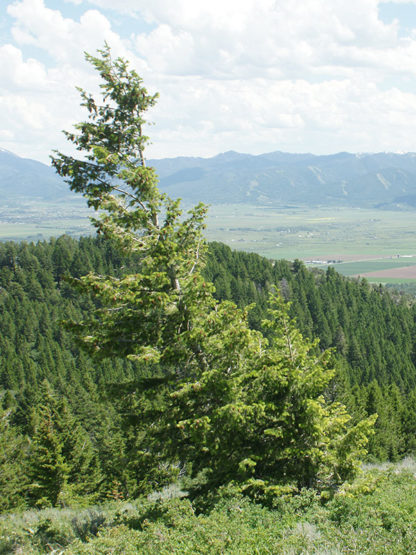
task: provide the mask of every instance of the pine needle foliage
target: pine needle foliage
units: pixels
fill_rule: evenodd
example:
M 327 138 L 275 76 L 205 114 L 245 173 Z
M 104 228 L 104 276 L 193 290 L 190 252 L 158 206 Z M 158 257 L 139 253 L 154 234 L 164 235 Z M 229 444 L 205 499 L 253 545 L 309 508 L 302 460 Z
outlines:
M 95 56 L 85 55 L 102 78 L 100 101 L 80 89 L 82 104 L 88 112 L 88 120 L 75 125 L 76 132 L 67 132 L 66 136 L 84 156 L 79 159 L 56 152 L 52 163 L 74 191 L 81 192 L 100 214 L 93 222 L 98 231 L 125 254 L 137 257 L 139 272 L 116 277 L 91 273 L 72 282 L 75 287 L 94 298 L 97 307 L 86 320 L 67 323 L 85 349 L 98 358 L 113 356 L 131 358 L 154 375 L 133 385 L 129 393 L 130 406 L 129 417 L 136 429 L 134 450 L 148 461 L 145 466 L 149 481 L 169 464 L 186 470 L 190 479 L 189 490 L 194 495 L 206 494 L 233 485 L 263 501 L 307 486 L 329 491 L 355 474 L 374 421 L 374 416 L 353 427 L 344 406 L 325 401 L 324 392 L 333 375 L 330 352 L 317 353 L 317 343 L 304 340 L 288 316 L 287 306 L 278 293 L 271 296 L 269 318 L 264 324 L 272 341 L 248 327 L 247 313 L 228 301 L 218 302 L 213 298 L 213 286 L 201 276 L 206 248 L 202 233 L 206 208 L 202 203 L 184 215 L 178 202 L 160 192 L 154 170 L 146 166 L 144 152 L 148 139 L 143 133 L 145 112 L 155 104 L 157 96 L 148 93 L 136 72 L 129 69 L 127 61 L 113 58 L 107 45 Z
M 93 502 L 98 498 L 101 478 L 97 458 L 88 435 L 82 429 L 73 417 L 65 400 L 57 399 L 49 383 L 45 380 L 41 387 L 42 395 L 38 406 L 34 409 L 33 416 L 34 430 L 30 452 L 29 478 L 31 482 L 28 487 L 29 497 L 32 503 L 39 507 L 73 504 L 86 505 Z

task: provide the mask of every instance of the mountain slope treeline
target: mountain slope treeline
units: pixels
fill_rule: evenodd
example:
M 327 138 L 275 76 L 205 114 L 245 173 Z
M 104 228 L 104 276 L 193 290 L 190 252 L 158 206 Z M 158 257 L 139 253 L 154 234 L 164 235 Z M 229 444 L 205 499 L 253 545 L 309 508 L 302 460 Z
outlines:
M 90 237 L 77 240 L 64 236 L 46 243 L 0 243 L 0 343 L 1 355 L 0 378 L 2 412 L 0 416 L 1 509 L 6 510 L 21 505 L 44 506 L 71 501 L 86 504 L 104 498 L 128 498 L 146 490 L 146 453 L 137 453 L 134 428 L 130 416 L 129 384 L 144 376 L 138 365 L 128 360 L 113 358 L 94 363 L 77 345 L 60 323 L 66 319 L 79 319 L 94 308 L 93 299 L 75 293 L 63 277 L 68 276 L 80 277 L 92 270 L 101 274 L 123 275 L 136 270 L 137 260 L 121 256 L 108 241 Z M 338 372 L 325 394 L 344 403 L 357 420 L 377 412 L 376 434 L 370 439 L 370 454 L 377 459 L 395 459 L 415 450 L 414 438 L 416 429 L 415 306 L 411 300 L 403 296 L 395 297 L 382 287 L 372 287 L 364 280 L 348 280 L 329 268 L 327 272 L 307 270 L 301 262 L 269 261 L 257 255 L 234 252 L 222 244 L 210 244 L 209 256 L 204 273 L 206 280 L 213 281 L 218 299 L 231 299 L 241 306 L 257 303 L 248 315 L 251 326 L 260 330 L 268 294 L 273 286 L 279 287 L 285 299 L 291 302 L 291 313 L 305 337 L 320 337 L 320 348 L 335 347 Z M 152 476 L 157 483 L 169 480 L 168 469 L 161 467 L 159 476 Z M 115 396 L 108 384 L 118 384 Z

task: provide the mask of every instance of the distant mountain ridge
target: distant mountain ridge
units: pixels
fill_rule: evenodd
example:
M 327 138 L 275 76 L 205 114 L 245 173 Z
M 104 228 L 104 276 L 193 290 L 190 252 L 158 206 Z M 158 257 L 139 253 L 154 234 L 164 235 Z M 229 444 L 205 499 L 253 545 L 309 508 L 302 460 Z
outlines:
M 240 154 L 232 151 L 208 159 L 184 157 L 149 161 L 158 172 L 162 189 L 172 196 L 181 196 L 184 200 L 195 202 L 199 200 L 211 203 L 240 202 L 259 204 L 341 205 L 358 207 L 395 208 L 416 207 L 416 153 L 399 154 L 389 153 L 365 154 L 352 154 L 344 152 L 332 155 L 294 154 L 275 152 L 258 155 Z
M 210 158 L 184 157 L 149 160 L 148 164 L 154 166 L 159 176 L 161 189 L 174 198 L 180 197 L 187 203 L 205 202 L 213 204 L 242 203 L 265 205 L 341 205 L 368 208 L 416 208 L 416 153 L 397 154 L 393 153 L 361 154 L 341 153 L 329 155 L 291 154 L 278 151 L 259 155 L 242 154 L 230 151 Z M 36 199 L 43 200 L 63 198 L 69 194 L 68 187 L 52 168 L 36 161 L 17 156 L 0 148 L 0 193 L 4 202 L 8 200 Z
M 0 192 L 2 203 L 7 204 L 8 201 L 35 200 L 55 200 L 68 195 L 68 187 L 56 173 L 53 168 L 34 160 L 20 157 L 4 149 L 0 149 Z

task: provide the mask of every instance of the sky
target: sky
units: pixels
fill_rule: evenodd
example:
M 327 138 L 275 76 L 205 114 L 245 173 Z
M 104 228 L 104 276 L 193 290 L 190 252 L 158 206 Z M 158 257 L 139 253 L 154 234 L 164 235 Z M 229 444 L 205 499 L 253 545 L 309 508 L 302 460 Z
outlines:
M 99 81 L 91 66 L 85 61 L 84 52 L 95 53 L 107 40 L 114 55 L 126 58 L 143 79 L 149 92 L 160 92 L 158 103 L 148 115 L 151 143 L 146 152 L 148 158 L 183 156 L 211 156 L 230 150 L 254 154 L 276 151 L 328 154 L 338 152 L 416 152 L 416 1 L 338 0 L 0 0 L 0 147 L 19 155 L 48 163 L 52 149 L 73 154 L 61 131 L 84 119 L 76 86 L 97 94 Z

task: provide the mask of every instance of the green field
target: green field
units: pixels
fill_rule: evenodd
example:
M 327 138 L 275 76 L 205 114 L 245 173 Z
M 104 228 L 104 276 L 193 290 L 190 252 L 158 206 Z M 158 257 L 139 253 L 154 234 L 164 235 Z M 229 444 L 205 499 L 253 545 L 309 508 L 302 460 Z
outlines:
M 373 283 L 390 284 L 415 284 L 416 279 L 396 278 L 375 277 L 370 279 L 368 277 L 368 281 Z
M 0 205 L 0 240 L 4 241 L 11 240 L 18 240 L 36 241 L 66 234 L 76 237 L 89 234 L 92 229 L 88 217 L 91 212 L 87 207 L 85 201 L 71 194 L 64 202 L 55 203 L 29 202 L 23 202 L 16 205 Z
M 256 207 L 243 205 L 212 206 L 208 219 L 207 236 L 209 240 L 219 240 L 237 249 L 259 253 L 270 258 L 304 259 L 325 258 L 341 258 L 345 255 L 382 256 L 416 254 L 416 230 L 415 213 L 411 211 L 389 211 L 337 208 L 302 208 L 298 207 L 284 208 Z
M 416 265 L 416 230 L 415 211 L 391 211 L 338 208 L 312 208 L 291 207 L 277 208 L 230 205 L 212 207 L 208 219 L 207 239 L 224 242 L 234 249 L 256 252 L 269 258 L 302 259 L 309 265 L 325 268 L 328 264 L 312 264 L 313 260 L 328 261 L 341 273 L 348 276 L 359 275 L 377 271 Z M 381 283 L 396 283 L 415 282 L 409 278 L 370 278 Z
M 350 276 L 386 269 L 407 266 L 416 264 L 416 220 L 414 211 L 400 211 L 327 207 L 313 208 L 294 206 L 274 207 L 237 204 L 211 206 L 208 214 L 206 236 L 209 241 L 222 241 L 234 249 L 255 252 L 272 259 L 304 259 L 309 266 L 313 260 L 339 260 L 343 263 L 333 264 L 340 273 Z M 67 234 L 75 237 L 91 233 L 92 229 L 88 219 L 92 212 L 87 208 L 84 200 L 70 195 L 64 203 L 24 203 L 17 206 L 0 206 L 0 240 L 37 240 Z M 382 278 L 382 282 L 396 283 L 398 278 Z M 415 255 L 411 258 L 402 258 L 407 255 Z M 410 281 L 400 278 L 398 282 Z
M 395 258 L 393 259 L 386 257 L 374 260 L 363 260 L 356 262 L 345 262 L 337 264 L 330 264 L 340 273 L 346 276 L 351 276 L 362 275 L 369 272 L 375 272 L 379 270 L 384 270 L 412 266 L 416 265 L 416 256 L 411 258 Z
M 391 269 L 401 267 L 416 265 L 416 257 L 412 258 L 405 258 L 393 259 L 385 258 L 376 260 L 355 262 L 346 262 L 336 266 L 343 275 L 360 275 L 364 273 L 378 271 L 376 270 Z

